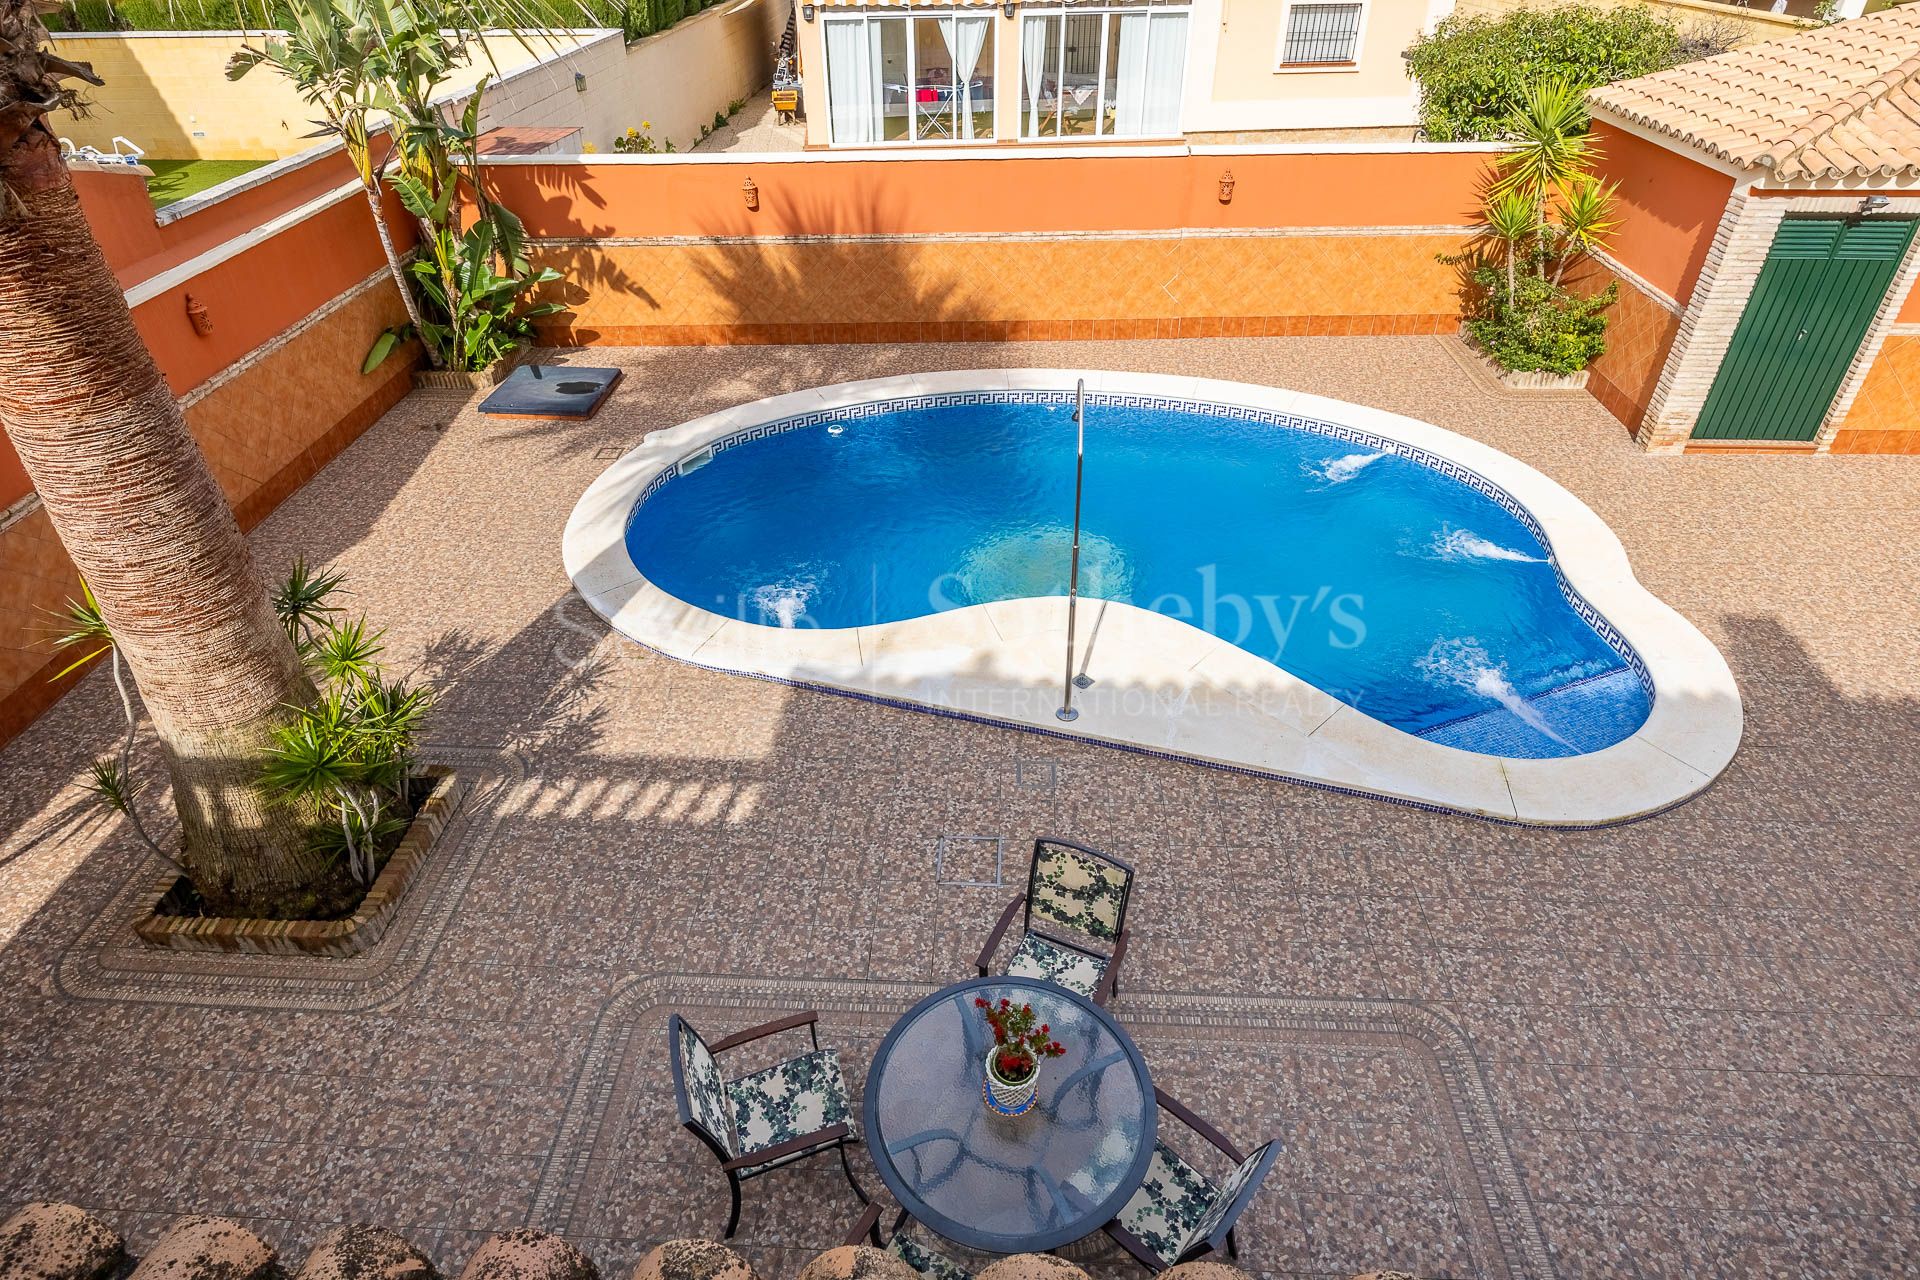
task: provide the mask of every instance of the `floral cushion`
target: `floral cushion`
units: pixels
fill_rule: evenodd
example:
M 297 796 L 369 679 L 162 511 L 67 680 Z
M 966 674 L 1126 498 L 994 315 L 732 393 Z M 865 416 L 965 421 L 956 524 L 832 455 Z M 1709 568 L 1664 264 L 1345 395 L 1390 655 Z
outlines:
M 971 1280 L 971 1273 L 941 1252 L 921 1245 L 901 1234 L 896 1234 L 890 1242 L 887 1251 L 900 1259 L 916 1271 L 934 1280 Z
M 1130 879 L 1128 871 L 1072 848 L 1044 843 L 1036 855 L 1029 905 L 1032 915 L 1107 942 L 1119 938 Z
M 1164 1144 L 1157 1141 L 1143 1184 L 1117 1215 L 1116 1221 L 1170 1267 L 1194 1239 L 1195 1231 L 1222 1197 L 1211 1181 Z
M 726 1085 L 713 1056 L 696 1031 L 683 1020 L 675 1018 L 678 1035 L 677 1049 L 684 1092 L 682 1099 L 683 1121 L 690 1119 L 700 1127 L 731 1156 L 738 1154 Z
M 1059 945 L 1031 932 L 1025 936 L 1010 961 L 1006 971 L 1009 976 L 1027 977 L 1052 982 L 1089 997 L 1093 995 L 1107 968 L 1108 960 Z
M 835 1051 L 821 1048 L 728 1083 L 727 1088 L 740 1155 L 751 1154 L 850 1120 L 851 1107 Z M 758 1172 L 769 1166 L 757 1166 L 742 1173 Z

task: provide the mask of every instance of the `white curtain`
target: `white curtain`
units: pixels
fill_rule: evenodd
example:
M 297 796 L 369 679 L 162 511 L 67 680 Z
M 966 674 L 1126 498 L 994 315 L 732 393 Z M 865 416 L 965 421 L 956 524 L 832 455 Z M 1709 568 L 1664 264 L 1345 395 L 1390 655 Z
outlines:
M 1115 71 L 1114 133 L 1118 136 L 1136 136 L 1145 132 L 1148 29 L 1149 15 L 1143 11 L 1115 14 L 1111 20 L 1119 22 L 1118 62 Z
M 831 141 L 837 145 L 877 142 L 880 100 L 875 92 L 876 78 L 867 55 L 866 23 L 861 20 L 825 22 Z
M 941 21 L 939 28 L 948 48 L 958 92 L 960 119 L 959 138 L 970 139 L 975 137 L 974 114 L 971 83 L 992 20 L 984 17 L 960 17 L 950 21 Z
M 1049 21 L 1058 22 L 1058 18 L 1027 17 L 1022 28 L 1022 57 L 1024 77 L 1029 104 L 1029 112 L 1025 134 L 1029 137 L 1039 136 L 1042 110 L 1041 85 L 1044 70 Z
M 1143 84 L 1145 101 L 1139 131 L 1151 135 L 1169 135 L 1179 133 L 1188 19 L 1186 13 L 1152 13 L 1150 17 Z M 1123 82 L 1120 92 L 1124 95 L 1128 92 Z

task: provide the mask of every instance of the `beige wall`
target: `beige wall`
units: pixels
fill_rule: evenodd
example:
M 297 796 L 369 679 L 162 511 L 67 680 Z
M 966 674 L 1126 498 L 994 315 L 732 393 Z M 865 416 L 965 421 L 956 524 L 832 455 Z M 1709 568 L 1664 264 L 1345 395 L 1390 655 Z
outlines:
M 1197 0 L 1194 11 L 1195 32 L 1213 31 L 1215 39 L 1199 42 L 1190 59 L 1185 126 L 1189 132 L 1241 133 L 1256 130 L 1377 128 L 1413 125 L 1417 112 L 1416 90 L 1400 55 L 1420 33 L 1452 8 L 1451 0 L 1364 0 L 1358 57 L 1351 66 L 1323 69 L 1282 68 L 1280 56 L 1292 0 Z
M 61 34 L 52 43 L 59 56 L 92 63 L 106 86 L 86 89 L 88 115 L 83 119 L 63 111 L 52 116 L 54 131 L 78 144 L 112 151 L 112 137 L 123 134 L 155 158 L 281 159 L 312 148 L 315 113 L 282 77 L 260 68 L 235 82 L 225 79 L 225 63 L 243 43 L 261 38 L 237 32 L 185 33 L 116 32 Z M 569 50 L 605 34 L 556 32 L 532 35 L 526 43 L 499 35 L 484 42 L 490 59 L 478 57 L 450 78 L 449 89 L 464 94 L 484 72 L 509 74 L 552 55 L 556 48 Z M 563 77 L 566 93 L 572 93 L 570 72 Z
M 668 30 L 642 39 L 628 47 L 622 103 L 625 118 L 614 132 L 649 120 L 655 140 L 671 140 L 681 152 L 697 141 L 701 124 L 711 125 L 715 112 L 724 113 L 731 102 L 750 98 L 771 80 L 774 47 L 787 18 L 787 0 L 735 0 L 679 22 Z M 609 149 L 610 139 L 591 138 L 600 151 Z

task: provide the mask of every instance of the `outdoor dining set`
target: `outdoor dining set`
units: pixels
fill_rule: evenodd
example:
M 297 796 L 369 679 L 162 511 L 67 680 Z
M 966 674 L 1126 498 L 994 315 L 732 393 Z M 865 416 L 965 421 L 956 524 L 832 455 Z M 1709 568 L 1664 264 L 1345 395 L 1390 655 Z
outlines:
M 882 1040 L 870 1067 L 858 1119 L 835 1050 L 820 1046 L 815 1012 L 797 1013 L 708 1043 L 678 1014 L 669 1019 L 669 1055 L 680 1120 L 718 1159 L 733 1196 L 727 1237 L 739 1226 L 742 1182 L 814 1155 L 836 1152 L 864 1209 L 845 1242 L 872 1241 L 936 1280 L 966 1280 L 969 1268 L 955 1256 L 1047 1252 L 1103 1231 L 1152 1272 L 1220 1250 L 1237 1257 L 1234 1227 L 1280 1152 L 1274 1139 L 1247 1153 L 1152 1082 L 1147 1061 L 1110 1009 L 1128 944 L 1126 918 L 1134 871 L 1112 856 L 1064 840 L 1036 839 L 1026 893 L 1008 904 L 979 954 L 977 976 L 934 992 L 905 1012 Z M 730 1049 L 804 1027 L 813 1048 L 774 1066 L 729 1078 L 719 1061 Z M 869 1199 L 853 1173 L 847 1149 L 864 1141 L 899 1211 L 883 1236 L 883 1204 Z M 1224 1176 L 1211 1179 L 1182 1153 L 1194 1138 L 1216 1149 L 1207 1164 L 1232 1166 Z M 1003 970 L 992 972 L 1017 916 L 1024 927 Z M 1160 1132 L 1163 1112 L 1186 1131 L 1171 1141 Z

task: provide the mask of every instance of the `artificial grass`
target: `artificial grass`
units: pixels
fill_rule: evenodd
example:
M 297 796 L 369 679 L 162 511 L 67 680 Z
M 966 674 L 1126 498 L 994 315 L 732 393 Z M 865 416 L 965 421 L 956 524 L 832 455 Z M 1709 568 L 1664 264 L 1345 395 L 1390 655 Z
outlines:
M 149 196 L 155 208 L 159 209 L 269 163 L 263 160 L 228 160 L 210 159 L 164 160 L 144 159 L 143 163 L 153 170 L 154 175 L 148 183 Z

